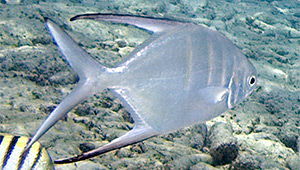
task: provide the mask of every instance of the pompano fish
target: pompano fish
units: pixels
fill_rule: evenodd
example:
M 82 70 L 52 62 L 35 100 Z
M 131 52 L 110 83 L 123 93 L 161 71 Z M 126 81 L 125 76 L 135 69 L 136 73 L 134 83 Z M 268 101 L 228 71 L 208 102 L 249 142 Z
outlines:
M 15 136 L 8 134 L 4 134 L 0 133 L 0 169 L 5 170 L 50 170 L 54 169 L 54 167 L 52 161 L 47 152 L 45 148 L 42 148 L 41 144 L 37 142 L 33 143 L 31 147 L 24 154 L 25 148 L 26 146 L 29 141 L 29 138 L 22 136 Z
M 81 19 L 88 19 L 132 25 L 153 33 L 151 37 L 145 41 L 134 50 L 121 62 L 112 68 L 106 67 L 96 61 L 87 52 L 77 45 L 75 41 L 53 21 L 46 18 L 46 25 L 59 48 L 72 68 L 76 71 L 80 78 L 77 86 L 56 108 L 43 123 L 32 138 L 31 142 L 36 141 L 45 133 L 62 117 L 86 98 L 107 88 L 122 100 L 123 104 L 130 113 L 134 120 L 134 128 L 122 136 L 99 148 L 69 159 L 55 161 L 55 163 L 68 163 L 90 158 L 97 155 L 141 141 L 154 136 L 164 134 L 198 122 L 204 122 L 221 114 L 244 100 L 254 89 L 256 82 L 256 71 L 254 67 L 236 46 L 228 39 L 218 32 L 190 22 L 181 22 L 164 19 L 113 14 L 86 14 L 73 17 L 70 21 Z

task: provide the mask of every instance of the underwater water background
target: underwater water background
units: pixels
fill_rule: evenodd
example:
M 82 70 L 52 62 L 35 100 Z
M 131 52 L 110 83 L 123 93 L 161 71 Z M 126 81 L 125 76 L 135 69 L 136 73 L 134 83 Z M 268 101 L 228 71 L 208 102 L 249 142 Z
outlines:
M 252 94 L 242 103 L 231 110 L 212 120 L 201 124 L 191 126 L 167 135 L 151 138 L 140 143 L 107 153 L 89 160 L 67 165 L 58 165 L 55 169 L 198 169 L 300 169 L 300 138 L 300 0 L 294 0 L 168 0 L 164 1 L 150 0 L 121 1 L 121 0 L 43 1 L 1 0 L 0 6 L 0 132 L 18 135 L 31 136 L 55 106 L 69 93 L 76 83 L 77 77 L 63 59 L 46 28 L 41 16 L 49 17 L 60 25 L 85 49 L 100 62 L 108 66 L 112 66 L 119 61 L 150 35 L 145 31 L 129 26 L 92 21 L 68 21 L 72 16 L 84 13 L 111 13 L 141 15 L 155 17 L 161 17 L 189 21 L 205 25 L 222 33 L 235 43 L 256 67 L 258 74 L 258 85 Z M 48 150 L 53 160 L 72 156 L 107 143 L 132 128 L 132 119 L 116 98 L 106 91 L 89 99 L 71 111 L 65 119 L 59 122 L 39 140 Z M 221 148 L 214 151 L 214 146 Z

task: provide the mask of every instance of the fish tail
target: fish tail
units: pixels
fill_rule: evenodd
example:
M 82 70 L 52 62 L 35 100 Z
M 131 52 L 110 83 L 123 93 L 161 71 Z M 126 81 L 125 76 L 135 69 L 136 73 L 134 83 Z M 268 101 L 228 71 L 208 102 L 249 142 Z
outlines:
M 91 96 L 97 92 L 104 90 L 106 87 L 104 83 L 99 85 L 98 79 L 101 79 L 101 77 L 106 70 L 106 68 L 90 56 L 87 52 L 77 45 L 77 43 L 63 30 L 53 21 L 49 18 L 45 18 L 46 25 L 54 40 L 70 66 L 77 73 L 79 77 L 79 81 L 77 86 L 55 109 L 47 118 L 40 127 L 31 139 L 26 148 L 27 149 L 44 134 L 59 120 L 71 110 L 78 104 L 87 98 Z

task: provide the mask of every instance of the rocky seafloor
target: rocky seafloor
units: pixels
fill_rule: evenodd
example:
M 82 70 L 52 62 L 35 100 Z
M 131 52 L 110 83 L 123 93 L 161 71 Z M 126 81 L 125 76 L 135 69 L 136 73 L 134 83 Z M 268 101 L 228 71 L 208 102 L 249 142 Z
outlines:
M 132 27 L 93 21 L 83 21 L 69 22 L 69 18 L 77 14 L 97 12 L 130 14 L 180 19 L 206 25 L 223 33 L 238 46 L 257 68 L 258 76 L 258 85 L 252 94 L 246 100 L 233 109 L 210 121 L 200 124 L 191 126 L 164 136 L 155 137 L 127 147 L 98 156 L 89 160 L 67 165 L 56 165 L 55 169 L 208 169 L 232 169 L 236 170 L 269 169 L 300 169 L 300 128 L 300 4 L 299 0 L 280 1 L 270 0 L 171 0 L 167 1 L 149 0 L 124 1 L 118 0 L 94 1 L 90 0 L 54 1 L 40 1 L 2 0 L 0 6 L 0 132 L 18 135 L 31 136 L 50 112 L 76 85 L 77 77 L 64 61 L 46 29 L 41 16 L 50 17 L 70 33 L 73 38 L 100 62 L 108 66 L 113 66 L 148 37 L 149 33 Z M 74 109 L 39 140 L 48 150 L 53 160 L 69 157 L 105 144 L 132 128 L 133 122 L 128 113 L 116 98 L 106 91 L 92 97 Z

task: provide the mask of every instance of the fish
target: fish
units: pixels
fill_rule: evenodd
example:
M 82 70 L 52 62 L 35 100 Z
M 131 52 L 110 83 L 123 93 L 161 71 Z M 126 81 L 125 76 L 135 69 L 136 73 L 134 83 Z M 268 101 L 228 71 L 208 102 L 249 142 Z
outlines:
M 150 32 L 151 36 L 138 46 L 120 62 L 113 67 L 108 67 L 98 62 L 76 43 L 70 35 L 49 18 L 45 18 L 46 26 L 64 57 L 70 66 L 80 77 L 76 87 L 60 103 L 41 125 L 31 139 L 28 147 L 42 136 L 60 119 L 81 102 L 95 94 L 107 89 L 122 101 L 122 105 L 127 109 L 134 121 L 134 125 L 132 129 L 109 143 L 100 147 L 73 157 L 54 161 L 55 164 L 75 162 L 86 159 L 145 140 L 152 137 L 169 133 L 190 125 L 206 121 L 216 117 L 240 103 L 255 89 L 257 75 L 255 67 L 231 41 L 219 32 L 195 23 L 161 18 L 157 18 L 119 14 L 96 13 L 77 15 L 69 20 L 73 21 L 83 19 L 87 19 L 133 26 Z
M 0 133 L 0 169 L 5 170 L 53 170 L 54 166 L 52 161 L 46 149 L 42 147 L 40 143 L 38 142 L 33 143 L 30 147 L 27 152 L 24 152 L 26 146 L 29 141 L 29 138 L 24 136 L 16 136 L 9 134 Z

